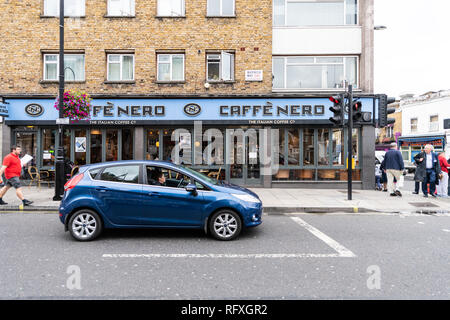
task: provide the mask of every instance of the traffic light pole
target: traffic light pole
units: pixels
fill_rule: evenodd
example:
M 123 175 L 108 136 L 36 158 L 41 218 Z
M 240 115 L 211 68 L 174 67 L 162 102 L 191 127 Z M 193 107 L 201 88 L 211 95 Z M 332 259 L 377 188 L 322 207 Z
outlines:
M 352 137 L 353 127 L 353 104 L 352 106 L 353 98 L 352 85 L 348 85 L 348 91 L 347 95 L 348 99 L 348 156 L 347 160 L 348 176 L 348 201 L 352 200 L 352 179 L 353 159 L 353 149 L 352 151 L 353 145 Z

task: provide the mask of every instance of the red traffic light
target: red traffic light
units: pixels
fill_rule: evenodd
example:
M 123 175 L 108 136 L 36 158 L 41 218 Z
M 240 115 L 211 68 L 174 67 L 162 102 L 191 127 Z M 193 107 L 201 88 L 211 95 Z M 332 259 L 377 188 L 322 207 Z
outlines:
M 341 102 L 341 97 L 339 96 L 332 96 L 328 99 L 332 102 L 336 104 L 340 104 Z
M 358 111 L 360 111 L 362 108 L 362 103 L 359 101 L 357 101 L 353 103 L 353 110 Z

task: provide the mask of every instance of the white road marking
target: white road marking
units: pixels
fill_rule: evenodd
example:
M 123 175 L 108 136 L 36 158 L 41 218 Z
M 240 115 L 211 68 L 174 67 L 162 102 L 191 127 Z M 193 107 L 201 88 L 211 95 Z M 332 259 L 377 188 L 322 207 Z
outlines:
M 426 223 L 422 222 L 418 222 L 418 224 L 422 224 L 422 225 Z
M 352 252 L 331 238 L 319 230 L 307 223 L 303 220 L 297 217 L 292 217 L 290 218 L 303 227 L 336 251 L 337 251 L 340 257 L 356 257 L 356 255 Z
M 224 258 L 237 259 L 256 259 L 267 258 L 271 259 L 290 258 L 352 258 L 357 256 L 355 254 L 340 244 L 317 229 L 307 223 L 303 220 L 297 217 L 291 217 L 292 220 L 303 227 L 325 243 L 338 253 L 331 254 L 314 254 L 292 253 L 293 254 L 286 253 L 264 254 L 265 253 L 257 254 L 164 254 L 160 253 L 150 254 L 103 254 L 102 258 L 182 258 L 207 258 L 220 259 Z
M 442 229 L 442 231 L 446 232 L 450 232 L 450 230 L 446 229 Z

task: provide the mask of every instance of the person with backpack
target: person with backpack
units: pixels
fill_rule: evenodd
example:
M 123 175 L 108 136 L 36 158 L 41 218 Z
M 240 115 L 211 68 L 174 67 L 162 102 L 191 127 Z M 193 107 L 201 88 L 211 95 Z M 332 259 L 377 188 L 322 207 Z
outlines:
M 400 189 L 399 183 L 394 184 L 394 178 L 398 183 L 403 173 L 404 168 L 404 163 L 403 158 L 401 152 L 397 150 L 397 143 L 394 142 L 390 144 L 391 149 L 386 152 L 382 165 L 386 172 L 388 183 L 388 190 L 391 196 L 402 196 L 402 194 L 399 189 Z

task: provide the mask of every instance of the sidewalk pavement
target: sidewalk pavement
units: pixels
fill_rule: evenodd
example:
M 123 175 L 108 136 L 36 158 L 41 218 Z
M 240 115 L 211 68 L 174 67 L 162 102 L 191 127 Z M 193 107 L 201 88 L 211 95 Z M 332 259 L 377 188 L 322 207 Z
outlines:
M 259 195 L 263 203 L 265 214 L 300 213 L 363 213 L 367 212 L 394 213 L 450 213 L 450 198 L 425 198 L 421 195 L 414 195 L 409 191 L 403 191 L 403 197 L 392 197 L 386 192 L 367 190 L 354 190 L 352 202 L 347 200 L 347 190 L 303 189 L 282 189 L 274 188 L 270 189 L 258 188 L 251 189 Z M 59 205 L 59 201 L 53 201 L 54 189 L 42 185 L 40 189 L 26 186 L 23 190 L 25 198 L 35 202 L 30 206 L 21 207 L 21 202 L 16 196 L 14 189 L 10 189 L 3 199 L 9 204 L 0 206 L 0 211 L 6 212 L 25 211 L 48 211 L 57 212 Z

